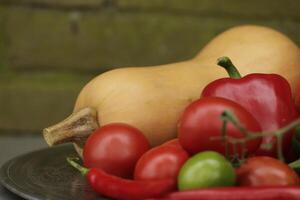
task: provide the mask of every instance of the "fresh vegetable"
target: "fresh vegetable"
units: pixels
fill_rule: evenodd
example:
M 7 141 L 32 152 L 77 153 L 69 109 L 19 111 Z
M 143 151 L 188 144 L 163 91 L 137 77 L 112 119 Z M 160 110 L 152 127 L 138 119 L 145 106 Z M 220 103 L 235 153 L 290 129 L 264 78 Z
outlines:
M 294 95 L 295 97 L 295 103 L 298 110 L 300 111 L 300 79 L 298 76 L 298 81 L 296 85 L 296 90 Z
M 135 168 L 134 179 L 139 180 L 150 180 L 172 178 L 176 181 L 180 169 L 185 162 L 189 157 L 188 153 L 182 148 L 177 139 L 171 141 L 156 147 L 146 152 L 138 161 Z
M 166 142 L 159 146 L 165 146 L 170 145 L 182 148 L 182 147 L 179 142 L 178 138 L 177 138 L 170 140 Z
M 139 200 L 149 198 L 158 197 L 163 195 L 174 190 L 176 184 L 173 179 L 148 180 L 139 181 L 135 180 L 124 179 L 119 177 L 108 174 L 104 171 L 98 168 L 93 168 L 89 169 L 81 166 L 72 159 L 71 158 L 67 158 L 68 163 L 78 170 L 85 176 L 86 176 L 87 180 L 91 186 L 95 191 L 101 195 L 107 196 L 112 198 L 128 200 Z
M 218 97 L 206 97 L 195 101 L 188 106 L 184 111 L 179 121 L 178 130 L 178 136 L 180 143 L 185 150 L 192 154 L 207 150 L 213 150 L 227 156 L 226 154 L 232 155 L 235 153 L 233 144 L 229 144 L 227 149 L 227 143 L 221 139 L 221 131 L 224 125 L 224 124 L 220 117 L 224 110 L 231 110 L 245 127 L 246 128 L 253 131 L 260 131 L 261 129 L 259 124 L 253 116 L 240 105 L 230 100 Z M 230 124 L 226 128 L 226 135 L 236 138 L 243 138 L 244 136 L 239 129 Z M 260 144 L 261 138 L 257 138 L 246 143 L 247 154 L 252 153 L 256 151 Z M 242 153 L 241 146 L 238 146 L 237 152 L 240 156 Z
M 235 184 L 235 174 L 234 169 L 229 161 L 225 157 L 220 154 L 216 152 L 210 151 L 206 151 L 197 154 L 190 158 L 182 167 L 179 173 L 178 178 L 178 186 L 179 190 L 187 190 L 192 189 L 212 187 L 231 186 Z
M 298 82 L 300 88 L 299 75 L 300 58 L 299 51 L 299 47 L 292 42 L 284 35 L 271 29 L 265 27 L 251 26 L 243 26 L 235 28 L 236 27 L 222 33 L 209 42 L 195 58 L 200 63 L 200 67 L 204 66 L 205 68 L 210 70 L 214 73 L 222 73 L 221 77 L 225 77 L 226 73 L 220 69 L 211 69 L 217 67 L 211 63 L 215 63 L 215 59 L 225 55 L 233 59 L 238 67 L 240 66 L 239 70 L 242 75 L 245 75 L 253 73 L 257 73 L 278 74 L 283 76 L 290 84 L 294 95 L 299 90 L 296 90 Z M 218 77 L 213 78 L 217 79 Z
M 262 156 L 257 157 L 252 157 L 247 159 L 245 163 L 240 166 L 236 171 L 237 175 L 237 184 L 241 186 L 277 186 L 296 185 L 300 185 L 300 179 L 296 172 L 286 164 L 276 159 L 270 157 Z
M 78 96 L 72 117 L 58 125 L 50 127 L 44 130 L 44 137 L 49 145 L 57 144 L 67 141 L 78 141 L 79 136 L 82 144 L 94 128 L 85 123 L 80 123 L 81 119 L 76 114 L 82 109 L 89 107 L 97 113 L 92 124 L 104 125 L 114 122 L 121 122 L 129 124 L 136 127 L 144 133 L 150 142 L 152 146 L 158 145 L 168 140 L 176 137 L 177 122 L 179 117 L 184 109 L 191 101 L 195 101 L 198 97 L 201 90 L 209 83 L 214 80 L 225 76 L 225 71 L 215 67 L 215 59 L 221 56 L 226 55 L 230 56 L 241 67 L 240 70 L 243 75 L 255 72 L 262 73 L 274 73 L 279 74 L 286 78 L 294 89 L 296 80 L 300 78 L 300 69 L 299 71 L 300 59 L 299 48 L 290 40 L 282 34 L 269 28 L 256 26 L 243 26 L 233 28 L 221 34 L 211 41 L 195 58 L 183 62 L 153 67 L 145 67 L 125 68 L 113 70 L 102 74 L 95 78 L 84 87 Z
M 150 149 L 149 143 L 144 135 L 137 129 L 129 125 L 121 123 L 114 123 L 103 126 L 98 129 L 88 138 L 84 147 L 83 155 L 84 165 L 89 168 L 99 168 L 110 174 L 118 176 L 127 178 L 132 177 L 134 171 L 135 165 L 138 160 L 144 153 Z
M 234 187 L 212 188 L 207 188 L 195 190 L 191 190 L 171 193 L 161 198 L 156 198 L 156 200 L 300 200 L 300 186 L 279 186 L 257 187 L 248 187 Z
M 226 69 L 231 78 L 226 78 L 218 79 L 207 85 L 202 92 L 202 97 L 208 97 L 215 96 L 229 99 L 241 105 L 242 106 L 257 119 L 261 126 L 262 130 L 267 131 L 272 131 L 281 128 L 297 118 L 299 115 L 296 108 L 288 81 L 281 76 L 276 74 L 263 74 L 255 73 L 242 77 L 232 63 L 228 57 L 222 57 L 218 59 L 218 64 Z M 263 138 L 262 143 L 256 154 L 261 155 L 276 156 L 276 137 L 272 136 L 267 136 Z M 292 135 L 292 131 L 288 134 L 285 134 L 283 140 L 283 149 L 285 153 L 289 152 Z M 264 148 L 267 146 L 273 146 L 270 148 Z

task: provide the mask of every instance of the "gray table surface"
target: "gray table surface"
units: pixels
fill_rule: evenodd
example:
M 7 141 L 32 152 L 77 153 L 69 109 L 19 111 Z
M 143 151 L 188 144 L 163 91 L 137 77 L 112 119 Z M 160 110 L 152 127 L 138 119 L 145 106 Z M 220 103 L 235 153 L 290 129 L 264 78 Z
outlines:
M 41 135 L 3 135 L 2 137 L 0 133 L 0 166 L 1 166 L 7 161 L 10 159 L 23 154 L 36 150 L 47 147 L 47 145 L 44 141 Z M 21 200 L 24 198 L 21 198 L 14 194 L 9 191 L 0 184 L 0 200 Z

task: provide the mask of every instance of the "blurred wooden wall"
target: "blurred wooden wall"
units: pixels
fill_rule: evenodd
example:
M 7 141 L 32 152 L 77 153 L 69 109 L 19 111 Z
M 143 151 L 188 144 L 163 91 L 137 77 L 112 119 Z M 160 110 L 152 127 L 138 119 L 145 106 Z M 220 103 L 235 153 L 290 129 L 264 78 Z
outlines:
M 154 65 L 184 60 L 192 57 L 214 36 L 230 27 L 245 24 L 254 24 L 272 27 L 286 34 L 300 45 L 300 0 L 254 0 L 250 1 L 232 0 L 225 1 L 221 0 L 91 0 L 0 0 L 0 133 L 37 133 L 44 127 L 62 119 L 72 112 L 73 105 L 77 95 L 84 84 L 92 77 L 100 73 L 116 67 Z

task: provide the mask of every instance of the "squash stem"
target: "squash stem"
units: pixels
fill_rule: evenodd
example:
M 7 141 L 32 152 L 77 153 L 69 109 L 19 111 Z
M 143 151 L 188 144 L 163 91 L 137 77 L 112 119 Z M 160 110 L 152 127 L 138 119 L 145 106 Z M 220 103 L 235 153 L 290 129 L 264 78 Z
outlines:
M 76 112 L 71 115 L 66 119 L 59 123 L 44 129 L 43 131 L 43 135 L 45 140 L 49 146 L 57 145 L 60 144 L 68 142 L 76 142 L 87 138 L 93 131 L 99 127 L 97 119 L 97 112 L 98 111 L 93 108 L 87 107 Z

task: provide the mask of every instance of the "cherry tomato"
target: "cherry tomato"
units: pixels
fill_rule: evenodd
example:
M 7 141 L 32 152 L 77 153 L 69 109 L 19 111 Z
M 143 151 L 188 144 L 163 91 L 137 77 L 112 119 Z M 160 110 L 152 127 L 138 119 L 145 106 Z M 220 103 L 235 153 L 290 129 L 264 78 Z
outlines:
M 83 151 L 83 155 L 84 165 L 88 168 L 101 168 L 106 172 L 110 174 L 125 178 L 129 178 L 132 177 L 135 165 L 137 161 L 146 151 L 150 149 L 150 146 L 148 141 L 141 131 L 129 125 L 121 123 L 113 123 L 102 126 L 90 135 L 85 144 Z
M 179 143 L 178 138 L 165 143 L 146 152 L 137 162 L 134 175 L 134 179 L 139 180 L 148 180 L 157 179 L 172 178 L 176 180 L 178 174 L 181 167 L 184 163 L 189 157 L 188 153 L 183 149 Z
M 204 97 L 191 103 L 184 111 L 179 121 L 178 130 L 178 136 L 180 143 L 184 149 L 193 154 L 203 151 L 210 150 L 216 151 L 222 154 L 225 154 L 225 146 L 224 141 L 221 140 L 221 132 L 223 124 L 221 117 L 221 113 L 225 110 L 229 110 L 233 112 L 243 126 L 249 130 L 254 131 L 261 131 L 261 127 L 254 117 L 240 105 L 230 100 L 219 97 Z M 226 135 L 231 137 L 240 138 L 245 136 L 229 122 L 226 130 Z M 262 138 L 257 138 L 246 143 L 247 152 L 252 153 L 256 151 L 260 144 Z M 229 153 L 233 155 L 233 145 L 229 144 Z M 241 154 L 241 149 L 238 145 L 238 153 Z
M 295 171 L 286 164 L 274 158 L 265 156 L 258 156 L 256 157 L 252 157 L 247 159 L 245 163 L 239 167 L 236 171 L 237 177 L 237 181 L 238 185 L 245 186 L 273 186 L 296 185 L 300 185 L 300 180 L 298 176 Z
M 182 148 L 182 147 L 179 142 L 178 138 L 177 138 L 167 141 L 161 145 L 172 145 Z
M 184 190 L 201 188 L 216 187 L 227 186 L 231 186 L 235 184 L 235 172 L 233 167 L 229 161 L 222 155 L 216 152 L 210 151 L 206 151 L 197 154 L 190 158 L 182 167 L 179 173 L 178 180 L 178 186 L 179 190 Z

